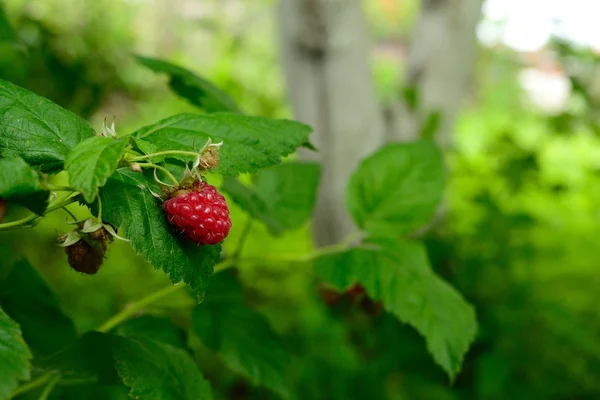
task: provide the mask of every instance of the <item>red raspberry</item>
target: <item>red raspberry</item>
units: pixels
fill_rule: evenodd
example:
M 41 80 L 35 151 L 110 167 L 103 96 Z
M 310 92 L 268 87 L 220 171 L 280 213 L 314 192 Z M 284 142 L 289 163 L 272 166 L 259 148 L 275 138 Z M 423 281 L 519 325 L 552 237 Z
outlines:
M 178 190 L 174 196 L 163 203 L 163 208 L 167 214 L 167 218 L 170 223 L 182 229 L 187 238 L 201 245 L 214 245 L 223 241 L 230 231 L 231 225 L 229 210 L 224 197 L 219 193 L 215 187 L 202 181 L 194 183 L 190 190 Z

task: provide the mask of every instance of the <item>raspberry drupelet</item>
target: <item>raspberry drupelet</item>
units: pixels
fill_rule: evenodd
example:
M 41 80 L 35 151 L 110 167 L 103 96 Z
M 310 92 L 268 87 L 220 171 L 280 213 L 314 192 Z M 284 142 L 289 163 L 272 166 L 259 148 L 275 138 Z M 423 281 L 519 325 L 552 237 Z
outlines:
M 189 190 L 182 190 L 175 192 L 174 196 L 164 202 L 163 207 L 167 215 L 168 222 L 180 228 L 189 239 L 200 245 L 214 245 L 223 241 L 230 231 L 231 225 L 229 210 L 224 197 L 219 193 L 215 187 L 203 181 L 199 181 L 194 183 Z

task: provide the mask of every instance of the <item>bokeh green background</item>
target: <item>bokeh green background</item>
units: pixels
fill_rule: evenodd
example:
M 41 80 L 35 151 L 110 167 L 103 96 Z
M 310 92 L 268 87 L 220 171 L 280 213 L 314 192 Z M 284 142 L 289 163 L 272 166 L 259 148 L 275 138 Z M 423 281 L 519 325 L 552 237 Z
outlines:
M 454 133 L 454 148 L 446 154 L 450 172 L 446 196 L 449 212 L 448 223 L 428 235 L 427 243 L 435 270 L 455 285 L 476 307 L 480 326 L 478 337 L 466 359 L 462 373 L 452 387 L 427 354 L 421 337 L 385 314 L 373 318 L 358 307 L 345 304 L 330 310 L 319 299 L 310 268 L 300 264 L 240 265 L 240 274 L 254 304 L 264 313 L 295 354 L 296 383 L 310 399 L 600 399 L 600 249 L 597 244 L 600 221 L 600 131 L 598 121 L 600 98 L 590 90 L 598 58 L 589 51 L 558 42 L 554 45 L 556 60 L 573 74 L 573 90 L 564 111 L 548 115 L 531 106 L 518 83 L 518 73 L 528 62 L 507 47 L 480 48 L 472 87 Z M 166 80 L 135 63 L 131 53 L 157 56 L 189 68 L 214 81 L 250 113 L 270 117 L 290 117 L 274 38 L 275 1 L 226 2 L 221 0 L 179 1 L 174 8 L 167 1 L 81 0 L 4 0 L 5 12 L 23 44 L 20 48 L 0 43 L 0 77 L 39 93 L 87 118 L 100 130 L 102 120 L 115 118 L 118 133 L 194 108 L 168 91 Z M 96 276 L 82 276 L 69 268 L 63 250 L 55 245 L 57 232 L 69 230 L 66 214 L 55 212 L 34 229 L 0 234 L 2 257 L 28 257 L 55 290 L 65 312 L 73 318 L 80 332 L 95 328 L 129 302 L 169 283 L 167 277 L 147 264 L 124 243 L 112 244 L 105 264 Z M 418 1 L 389 2 L 372 0 L 364 1 L 373 39 L 372 68 L 382 106 L 392 101 L 402 86 L 403 62 L 384 49 L 407 44 L 418 7 Z M 270 237 L 264 226 L 254 222 L 243 255 L 304 254 L 313 247 L 309 226 L 279 238 Z M 194 302 L 183 292 L 150 307 L 149 313 L 167 316 L 182 324 Z M 265 391 L 245 389 L 240 397 L 236 378 L 222 379 L 218 391 L 222 398 L 267 398 Z M 247 216 L 232 204 L 233 228 L 225 248 L 236 248 Z M 203 371 L 209 368 L 214 376 L 225 367 L 204 355 Z M 8 218 L 14 218 L 24 210 L 9 210 Z

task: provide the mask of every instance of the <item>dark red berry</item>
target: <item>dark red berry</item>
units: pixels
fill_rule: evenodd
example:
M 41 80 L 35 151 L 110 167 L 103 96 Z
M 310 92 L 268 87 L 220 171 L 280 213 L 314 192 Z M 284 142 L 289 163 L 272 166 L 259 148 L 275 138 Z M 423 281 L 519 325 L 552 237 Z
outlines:
M 323 302 L 329 306 L 333 306 L 339 303 L 342 299 L 342 295 L 337 291 L 329 287 L 320 285 L 318 288 L 318 292 Z
M 364 287 L 358 283 L 355 283 L 351 288 L 347 290 L 346 294 L 348 294 L 351 299 L 354 300 L 364 295 L 366 292 Z
M 70 266 L 77 271 L 87 274 L 96 274 L 100 268 L 103 262 L 106 249 L 106 242 L 93 242 L 93 245 L 82 239 L 75 243 L 65 248 L 65 250 L 68 256 L 68 261 Z
M 163 207 L 167 215 L 168 222 L 180 228 L 189 239 L 201 245 L 214 245 L 223 241 L 230 231 L 231 225 L 229 210 L 224 197 L 219 193 L 215 187 L 205 182 L 201 181 L 193 184 L 189 190 L 180 190 L 174 193 L 174 196 L 164 202 Z
M 2 221 L 5 215 L 6 211 L 6 203 L 4 199 L 0 198 L 0 222 Z

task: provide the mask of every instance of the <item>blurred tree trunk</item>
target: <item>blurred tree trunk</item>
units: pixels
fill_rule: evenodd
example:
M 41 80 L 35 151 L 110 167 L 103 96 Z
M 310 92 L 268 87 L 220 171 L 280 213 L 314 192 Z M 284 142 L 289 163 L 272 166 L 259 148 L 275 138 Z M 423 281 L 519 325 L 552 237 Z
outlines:
M 367 31 L 360 0 L 280 0 L 279 29 L 280 49 L 290 102 L 296 119 L 309 124 L 315 128 L 313 139 L 319 153 L 301 152 L 300 157 L 321 162 L 323 170 L 315 221 L 315 233 L 317 244 L 324 245 L 336 242 L 353 230 L 353 225 L 345 209 L 345 191 L 349 177 L 361 159 L 388 141 L 410 140 L 419 137 L 428 125 L 430 131 L 434 131 L 442 148 L 450 144 L 453 125 L 470 76 L 475 50 L 475 28 L 480 15 L 482 0 L 423 0 L 410 48 L 408 67 L 407 84 L 415 89 L 418 99 L 417 107 L 411 109 L 404 100 L 385 119 L 376 98 L 369 62 L 369 47 Z
M 281 0 L 279 11 L 280 52 L 285 73 L 289 97 L 296 119 L 311 125 L 316 129 L 312 139 L 319 152 L 302 151 L 301 158 L 320 161 L 323 169 L 315 220 L 315 233 L 317 244 L 324 245 L 336 242 L 355 229 L 345 207 L 345 195 L 348 179 L 360 160 L 382 145 L 385 137 L 384 123 L 377 101 L 371 72 L 368 64 L 369 52 L 368 35 L 359 0 Z
M 447 148 L 451 145 L 453 126 L 463 98 L 466 93 L 475 58 L 476 45 L 475 30 L 481 14 L 482 0 L 423 0 L 418 18 L 412 36 L 412 40 L 409 51 L 407 74 L 405 81 L 407 86 L 416 96 L 416 105 L 413 109 L 406 101 L 400 101 L 387 134 L 390 140 L 413 140 L 423 133 L 428 134 L 435 130 L 435 137 L 442 148 Z

